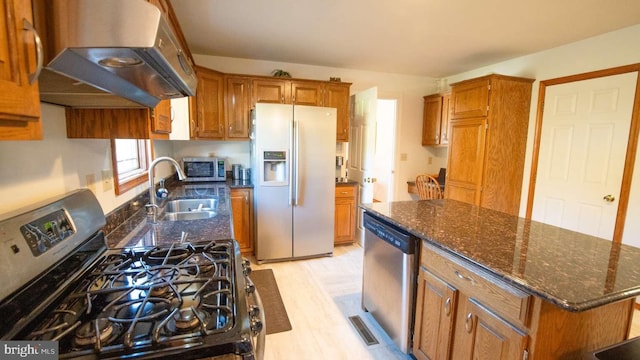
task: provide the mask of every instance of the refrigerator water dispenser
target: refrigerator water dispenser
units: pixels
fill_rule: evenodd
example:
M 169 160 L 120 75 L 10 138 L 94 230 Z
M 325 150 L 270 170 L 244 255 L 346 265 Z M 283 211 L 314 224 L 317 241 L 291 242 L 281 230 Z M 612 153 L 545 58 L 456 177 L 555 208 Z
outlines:
M 267 186 L 288 186 L 287 171 L 287 151 L 271 151 L 263 151 L 262 162 L 263 162 L 262 173 L 260 179 L 260 184 Z

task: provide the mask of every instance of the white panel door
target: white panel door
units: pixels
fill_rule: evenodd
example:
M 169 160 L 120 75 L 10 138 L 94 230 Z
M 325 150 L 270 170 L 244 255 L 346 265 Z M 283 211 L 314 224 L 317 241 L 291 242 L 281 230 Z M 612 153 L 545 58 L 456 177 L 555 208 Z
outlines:
M 377 89 L 375 87 L 356 94 L 355 95 L 353 115 L 350 122 L 351 138 L 349 145 L 349 162 L 348 167 L 349 175 L 349 179 L 354 180 L 359 182 L 360 186 L 359 192 L 360 196 L 360 203 L 369 203 L 373 202 L 373 194 L 374 164 L 376 144 L 376 121 Z M 358 211 L 358 228 L 362 230 L 362 211 Z
M 638 73 L 630 73 L 567 83 L 547 87 L 543 115 L 538 170 L 532 214 L 532 219 L 576 231 L 612 240 L 615 224 L 634 99 L 636 81 Z

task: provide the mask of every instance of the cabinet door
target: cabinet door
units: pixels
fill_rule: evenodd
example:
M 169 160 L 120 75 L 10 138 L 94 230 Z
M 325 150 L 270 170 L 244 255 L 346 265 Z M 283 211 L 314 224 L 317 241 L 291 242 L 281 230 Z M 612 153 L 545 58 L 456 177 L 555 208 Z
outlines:
M 323 101 L 322 96 L 322 83 L 318 82 L 294 80 L 295 81 L 291 81 L 291 102 L 298 105 L 321 106 Z
M 151 131 L 155 133 L 160 133 L 167 134 L 171 133 L 172 127 L 172 117 L 171 100 L 161 100 L 158 104 L 152 111 L 151 126 Z
M 132 139 L 150 139 L 150 113 L 148 109 L 88 109 L 66 108 L 65 112 L 66 120 L 67 138 L 73 138 Z
M 226 120 L 226 139 L 249 139 L 250 117 L 250 79 L 243 77 L 226 77 L 226 91 L 225 98 L 226 104 L 225 108 Z
M 422 146 L 438 145 L 440 142 L 441 120 L 442 114 L 442 96 L 438 94 L 424 97 L 423 119 L 422 140 Z
M 195 137 L 199 139 L 224 139 L 224 116 L 223 112 L 224 94 L 224 81 L 222 73 L 201 67 L 197 67 L 198 85 L 197 84 L 196 106 L 197 115 L 196 122 Z
M 323 106 L 336 108 L 337 110 L 336 140 L 339 142 L 349 142 L 349 131 L 350 103 L 349 99 L 350 91 L 350 83 L 325 83 L 324 88 L 324 93 Z
M 260 102 L 267 103 L 291 103 L 290 98 L 290 88 L 289 81 L 278 79 L 253 79 L 252 84 L 252 108 L 254 108 L 256 103 Z
M 349 244 L 353 243 L 355 236 L 355 217 L 356 213 L 355 200 L 353 199 L 337 198 L 335 202 L 335 212 L 334 243 L 335 245 L 342 244 Z
M 448 360 L 450 355 L 453 332 L 458 291 L 452 286 L 421 267 L 418 276 L 418 282 L 413 347 L 413 354 L 419 360 Z
M 0 127 L 0 139 L 42 139 L 42 133 L 40 119 L 40 105 L 38 85 L 36 78 L 29 82 L 29 76 L 36 72 L 35 32 L 30 32 L 24 28 L 24 23 L 33 24 L 32 15 L 31 1 L 25 0 L 11 0 L 3 2 L 0 8 L 0 59 L 0 91 L 2 98 L 0 105 L 0 120 L 15 122 L 15 127 L 10 123 L 3 123 Z
M 452 85 L 451 114 L 452 119 L 479 117 L 487 116 L 488 112 L 489 96 L 489 89 L 490 81 L 487 79 L 478 79 L 470 81 Z
M 230 189 L 230 199 L 232 211 L 235 240 L 239 242 L 240 249 L 242 253 L 247 253 L 251 254 L 253 251 L 253 228 L 252 189 Z
M 464 120 L 451 120 L 449 126 L 450 132 L 449 137 L 450 141 L 448 149 L 447 180 L 445 188 L 445 198 L 456 200 L 478 205 L 480 201 L 485 148 L 486 118 L 473 118 Z
M 452 359 L 469 360 L 518 360 L 523 359 L 528 340 L 527 335 L 523 332 L 497 316 L 473 299 L 461 295 L 457 318 L 457 323 L 453 349 Z
M 450 107 L 451 93 L 442 95 L 442 106 L 440 128 L 440 142 L 439 140 L 440 145 L 449 145 L 449 129 L 450 111 L 451 111 Z

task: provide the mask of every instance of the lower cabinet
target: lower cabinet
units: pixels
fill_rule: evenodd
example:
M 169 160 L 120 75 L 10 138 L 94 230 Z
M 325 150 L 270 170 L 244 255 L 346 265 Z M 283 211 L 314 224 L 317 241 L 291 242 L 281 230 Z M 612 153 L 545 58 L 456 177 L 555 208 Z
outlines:
M 419 360 L 449 359 L 453 333 L 458 290 L 428 271 L 423 266 L 418 273 L 418 281 L 413 352 L 415 357 Z
M 357 184 L 341 184 L 336 186 L 335 197 L 335 213 L 334 236 L 334 245 L 352 244 L 355 239 L 356 204 Z
M 232 211 L 235 240 L 239 243 L 241 252 L 248 255 L 252 254 L 254 250 L 254 227 L 253 194 L 253 190 L 246 188 L 230 189 L 230 199 Z
M 431 245 L 424 240 L 421 247 L 412 353 L 419 360 L 480 360 L 581 360 L 589 357 L 592 351 L 626 340 L 634 311 L 635 298 L 614 302 L 583 311 L 571 312 L 541 298 L 522 291 L 497 276 L 461 257 Z
M 528 337 L 525 332 L 504 320 L 474 299 L 461 294 L 456 319 L 457 326 L 454 341 L 455 345 L 452 352 L 452 359 L 493 359 L 497 360 L 518 359 L 526 359 L 528 355 L 527 346 Z
M 423 244 L 418 282 L 413 352 L 418 360 L 437 360 L 452 359 L 461 360 L 484 359 L 492 360 L 525 359 L 528 354 L 528 337 L 525 330 L 531 296 L 496 279 L 491 278 L 456 259 L 451 258 L 434 249 L 425 248 Z

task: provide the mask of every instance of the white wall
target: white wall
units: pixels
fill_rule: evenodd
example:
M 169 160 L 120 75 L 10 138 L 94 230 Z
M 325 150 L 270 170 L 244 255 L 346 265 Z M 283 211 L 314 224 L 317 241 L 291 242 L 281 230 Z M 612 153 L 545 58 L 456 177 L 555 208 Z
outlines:
M 450 84 L 463 80 L 493 73 L 534 78 L 530 113 L 529 126 L 520 211 L 521 216 L 525 215 L 531 169 L 532 147 L 540 81 L 571 75 L 626 65 L 640 62 L 640 24 L 624 29 L 534 54 L 491 65 L 446 78 L 446 82 Z M 623 242 L 636 246 L 640 246 L 640 223 L 636 220 L 640 218 L 640 162 L 636 161 L 636 164 Z M 640 161 L 640 152 L 638 158 Z
M 356 70 L 352 69 L 334 68 L 297 64 L 201 55 L 195 54 L 196 64 L 227 73 L 232 73 L 267 76 L 275 69 L 282 69 L 287 71 L 295 78 L 322 80 L 329 80 L 329 77 L 340 77 L 342 81 L 351 83 L 351 95 L 373 87 L 378 87 L 379 98 L 393 98 L 398 99 L 397 145 L 395 164 L 394 200 L 410 200 L 407 190 L 406 180 L 413 180 L 418 173 L 426 171 L 436 172 L 442 166 L 437 149 L 423 147 L 421 143 L 423 96 L 436 92 L 436 82 L 434 78 Z M 406 154 L 407 161 L 400 161 L 400 154 Z M 434 159 L 433 164 L 427 165 L 429 157 Z M 342 154 L 337 151 L 337 156 Z
M 66 139 L 65 112 L 63 107 L 42 103 L 43 141 L 0 141 L 0 199 L 0 214 L 4 213 L 86 186 L 86 175 L 93 174 L 96 180 L 95 193 L 104 211 L 108 212 L 145 190 L 146 185 L 141 185 L 122 196 L 116 197 L 113 188 L 104 192 L 101 180 L 101 170 L 111 170 L 110 141 L 97 139 Z

